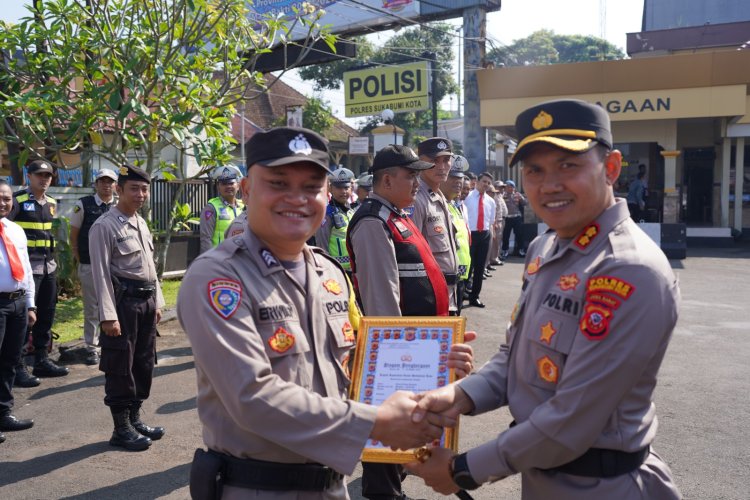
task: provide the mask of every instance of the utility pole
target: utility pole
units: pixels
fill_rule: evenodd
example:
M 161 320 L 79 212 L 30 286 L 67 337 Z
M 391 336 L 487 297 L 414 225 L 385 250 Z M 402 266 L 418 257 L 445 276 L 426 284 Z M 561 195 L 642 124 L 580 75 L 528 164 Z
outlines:
M 468 160 L 471 170 L 476 173 L 480 173 L 486 170 L 486 140 L 485 133 L 480 124 L 480 104 L 476 71 L 484 66 L 485 58 L 486 12 L 485 7 L 472 7 L 463 10 L 464 56 L 465 67 L 464 79 L 464 155 Z

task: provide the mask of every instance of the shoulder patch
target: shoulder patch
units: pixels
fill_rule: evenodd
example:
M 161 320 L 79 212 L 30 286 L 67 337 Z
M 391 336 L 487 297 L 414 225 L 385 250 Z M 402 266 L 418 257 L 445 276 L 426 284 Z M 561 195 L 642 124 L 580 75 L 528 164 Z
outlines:
M 242 294 L 242 289 L 241 285 L 238 281 L 226 278 L 212 279 L 208 284 L 208 295 L 209 301 L 213 309 L 224 319 L 228 319 L 235 313 L 239 306 Z
M 599 341 L 607 337 L 609 333 L 609 322 L 613 312 L 608 308 L 598 304 L 587 304 L 584 308 L 584 313 L 580 322 L 580 330 L 588 340 Z
M 612 293 L 624 299 L 628 299 L 631 296 L 635 289 L 633 285 L 626 281 L 616 277 L 608 276 L 594 276 L 588 280 L 586 293 L 589 294 L 599 292 Z

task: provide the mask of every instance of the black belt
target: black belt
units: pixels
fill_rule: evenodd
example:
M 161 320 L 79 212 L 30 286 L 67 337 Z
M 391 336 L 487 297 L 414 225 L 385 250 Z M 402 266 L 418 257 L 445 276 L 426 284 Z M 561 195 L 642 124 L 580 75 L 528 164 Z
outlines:
M 558 472 L 585 477 L 608 478 L 626 474 L 638 469 L 648 456 L 650 452 L 650 445 L 634 452 L 596 448 L 590 448 L 581 456 L 565 464 L 555 467 L 541 470 L 552 472 Z M 508 427 L 512 428 L 517 424 L 514 419 Z
M 156 289 L 156 283 L 152 281 L 135 280 L 126 278 L 117 277 L 117 279 L 125 297 L 148 299 L 155 295 Z
M 516 218 L 518 218 L 522 216 L 521 214 L 519 214 L 515 215 L 505 216 L 505 219 Z
M 458 274 L 454 273 L 443 273 L 445 279 L 448 286 L 455 286 L 458 280 Z
M 635 452 L 626 452 L 618 450 L 591 448 L 578 458 L 560 466 L 545 470 L 586 477 L 609 478 L 629 473 L 639 468 L 649 455 L 651 447 L 647 446 Z
M 10 292 L 0 292 L 0 299 L 9 300 L 14 300 L 21 297 L 25 296 L 26 292 L 25 290 L 16 290 L 18 291 Z
M 318 464 L 289 464 L 263 461 L 251 459 L 240 459 L 209 450 L 209 453 L 218 454 L 224 462 L 223 479 L 224 484 L 242 488 L 275 491 L 324 491 L 343 479 L 343 475 L 328 467 Z

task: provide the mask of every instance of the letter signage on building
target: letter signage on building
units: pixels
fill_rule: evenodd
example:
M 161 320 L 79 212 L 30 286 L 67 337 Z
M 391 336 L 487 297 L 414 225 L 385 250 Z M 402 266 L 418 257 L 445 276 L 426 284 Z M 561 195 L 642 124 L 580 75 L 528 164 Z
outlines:
M 345 117 L 352 117 L 378 115 L 385 109 L 389 109 L 396 113 L 401 112 L 408 112 L 429 109 L 430 105 L 430 92 L 429 61 L 421 61 L 395 66 L 388 66 L 376 67 L 344 73 L 345 111 Z

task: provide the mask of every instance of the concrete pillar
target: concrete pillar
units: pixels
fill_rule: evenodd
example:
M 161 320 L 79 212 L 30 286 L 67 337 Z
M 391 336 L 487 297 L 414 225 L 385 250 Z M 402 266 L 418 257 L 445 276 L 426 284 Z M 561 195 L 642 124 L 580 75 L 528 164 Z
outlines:
M 743 192 L 744 170 L 744 159 L 745 137 L 737 137 L 736 150 L 735 179 L 735 194 L 733 227 L 742 232 L 743 224 L 742 216 L 743 208 Z
M 486 170 L 486 160 L 487 154 L 485 133 L 480 124 L 480 104 L 476 71 L 484 66 L 485 58 L 486 12 L 485 7 L 474 7 L 463 10 L 464 56 L 464 134 L 463 149 L 471 170 L 476 173 L 480 173 Z
M 675 223 L 679 222 L 679 195 L 676 189 L 676 163 L 681 151 L 679 150 L 664 150 L 660 152 L 664 160 L 664 189 L 663 212 L 662 223 Z
M 721 174 L 720 197 L 720 227 L 729 227 L 729 196 L 730 174 L 731 140 L 728 136 L 723 138 L 722 153 L 722 165 Z

